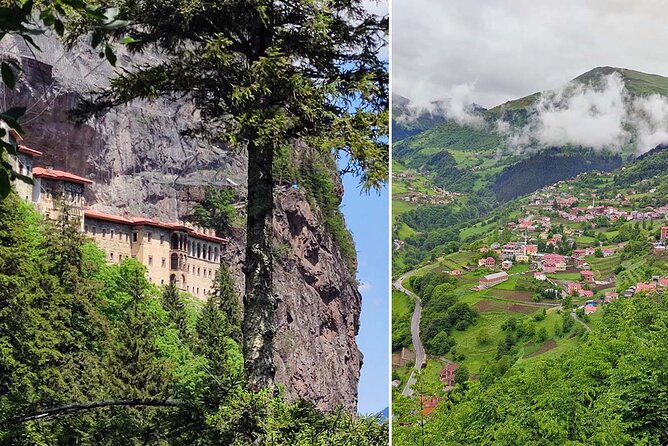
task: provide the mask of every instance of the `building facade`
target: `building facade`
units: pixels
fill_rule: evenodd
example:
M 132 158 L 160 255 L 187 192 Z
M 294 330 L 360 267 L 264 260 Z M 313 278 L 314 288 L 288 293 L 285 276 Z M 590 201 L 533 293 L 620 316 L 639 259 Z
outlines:
M 214 235 L 213 231 L 180 223 L 167 223 L 144 218 L 119 216 L 92 210 L 84 210 L 84 232 L 94 240 L 99 247 L 105 251 L 108 263 L 117 263 L 128 257 L 133 257 L 147 267 L 149 279 L 152 283 L 160 285 L 175 283 L 180 289 L 203 299 L 212 287 L 226 240 Z
M 109 214 L 86 208 L 84 195 L 86 186 L 94 183 L 93 181 L 65 171 L 33 166 L 34 159 L 43 154 L 23 145 L 21 136 L 0 121 L 7 133 L 4 139 L 16 147 L 16 156 L 10 156 L 9 161 L 15 171 L 32 180 L 33 184 L 18 180 L 14 182 L 15 191 L 24 199 L 30 202 L 42 215 L 52 220 L 66 220 L 76 225 L 104 251 L 107 263 L 118 263 L 128 258 L 134 258 L 147 267 L 149 281 L 157 285 L 176 284 L 178 288 L 203 300 L 212 287 L 220 264 L 222 252 L 227 240 L 216 236 L 213 230 L 179 222 L 167 223 L 141 217 L 122 216 Z

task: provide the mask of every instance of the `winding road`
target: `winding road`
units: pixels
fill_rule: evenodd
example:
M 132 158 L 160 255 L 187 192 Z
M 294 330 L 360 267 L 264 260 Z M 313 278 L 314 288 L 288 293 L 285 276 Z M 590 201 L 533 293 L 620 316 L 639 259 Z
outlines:
M 411 333 L 413 346 L 416 356 L 414 368 L 402 392 L 404 396 L 412 397 L 413 393 L 412 385 L 416 382 L 417 378 L 416 371 L 420 370 L 421 366 L 425 359 L 425 354 L 419 333 L 422 308 L 420 298 L 414 293 L 404 287 L 402 283 L 410 277 L 416 271 L 409 271 L 398 278 L 394 283 L 394 288 L 408 295 L 414 299 L 415 306 L 411 321 Z

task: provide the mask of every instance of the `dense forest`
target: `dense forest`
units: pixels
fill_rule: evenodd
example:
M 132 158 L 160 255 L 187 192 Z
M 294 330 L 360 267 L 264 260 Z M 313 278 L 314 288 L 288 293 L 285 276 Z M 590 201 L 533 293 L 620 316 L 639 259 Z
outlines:
M 582 344 L 561 357 L 514 367 L 502 378 L 471 383 L 450 394 L 448 403 L 439 405 L 431 420 L 423 427 L 409 423 L 394 432 L 394 444 L 418 444 L 453 445 L 657 445 L 668 442 L 668 397 L 668 347 L 664 341 L 668 333 L 668 304 L 664 302 L 639 295 L 635 298 L 615 301 L 606 308 L 602 323 L 586 334 Z M 394 407 L 411 413 L 410 402 L 403 400 Z
M 580 173 L 595 170 L 609 172 L 622 166 L 621 155 L 604 153 L 582 148 L 578 149 L 550 148 L 504 169 L 495 179 L 491 187 L 500 202 L 505 202 L 534 191 L 546 185 L 552 184 L 560 180 L 573 177 Z
M 268 444 L 382 444 L 387 435 L 387 425 L 380 425 L 375 418 L 354 419 L 343 411 L 325 415 L 308 402 L 289 403 L 269 389 L 255 392 L 247 391 L 240 345 L 241 331 L 240 301 L 225 267 L 220 268 L 214 289 L 203 304 L 170 286 L 159 288 L 148 282 L 145 267 L 131 258 L 115 265 L 106 265 L 103 252 L 70 225 L 43 220 L 29 205 L 13 194 L 0 201 L 0 409 L 0 445 L 85 444 L 127 445 L 132 444 Z

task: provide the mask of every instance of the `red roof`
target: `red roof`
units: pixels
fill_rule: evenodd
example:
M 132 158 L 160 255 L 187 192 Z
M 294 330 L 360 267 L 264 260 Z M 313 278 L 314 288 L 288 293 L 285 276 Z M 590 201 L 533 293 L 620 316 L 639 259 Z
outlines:
M 593 272 L 589 270 L 585 270 L 581 271 L 581 273 L 583 276 L 593 276 Z
M 50 179 L 66 181 L 82 184 L 91 184 L 94 182 L 90 180 L 76 175 L 71 173 L 58 170 L 51 169 L 47 169 L 40 167 L 34 167 L 33 170 L 33 177 L 42 177 Z
M 9 130 L 9 134 L 17 141 L 22 141 L 23 139 L 23 138 L 15 129 L 11 128 Z
M 179 230 L 187 232 L 194 237 L 220 243 L 227 243 L 227 239 L 211 235 L 198 232 L 192 228 L 191 228 L 179 223 L 166 223 L 142 217 L 124 217 L 105 213 L 90 209 L 84 211 L 84 217 L 117 223 L 135 226 L 139 226 L 143 225 L 162 228 L 172 230 Z
M 42 152 L 26 147 L 28 146 L 23 145 L 19 145 L 18 148 L 18 152 L 30 155 L 34 157 L 38 157 L 42 156 Z

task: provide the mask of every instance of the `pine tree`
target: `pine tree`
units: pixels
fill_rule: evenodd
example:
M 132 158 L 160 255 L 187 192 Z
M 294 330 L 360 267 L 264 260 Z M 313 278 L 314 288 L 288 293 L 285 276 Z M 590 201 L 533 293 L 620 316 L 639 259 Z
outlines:
M 191 340 L 191 335 L 187 325 L 187 318 L 184 301 L 180 294 L 178 289 L 174 283 L 170 283 L 163 290 L 161 297 L 161 303 L 164 309 L 168 311 L 170 320 L 173 322 L 179 332 L 181 339 L 189 345 Z
M 251 389 L 272 386 L 275 371 L 273 340 L 276 330 L 275 313 L 278 301 L 273 285 L 272 223 L 274 207 L 274 162 L 276 154 L 301 142 L 324 153 L 336 152 L 349 162 L 343 171 L 359 173 L 363 190 L 382 186 L 387 178 L 389 167 L 388 145 L 384 140 L 388 127 L 388 66 L 379 56 L 388 29 L 388 20 L 369 13 L 364 1 L 300 0 L 289 2 L 230 0 L 190 0 L 178 2 L 158 0 L 151 2 L 122 1 L 119 17 L 133 23 L 121 33 L 133 42 L 129 47 L 135 51 L 160 48 L 160 62 L 117 72 L 110 85 L 82 110 L 84 115 L 102 113 L 110 108 L 139 99 L 154 100 L 161 97 L 190 98 L 201 115 L 201 124 L 190 130 L 215 140 L 223 139 L 246 148 L 248 155 L 248 191 L 246 227 L 245 284 L 243 329 L 246 371 Z
M 228 267 L 225 263 L 221 263 L 220 267 L 216 274 L 213 287 L 211 294 L 213 301 L 219 310 L 224 314 L 228 327 L 228 335 L 238 343 L 242 344 L 242 314 L 240 300 L 239 296 L 235 289 Z

